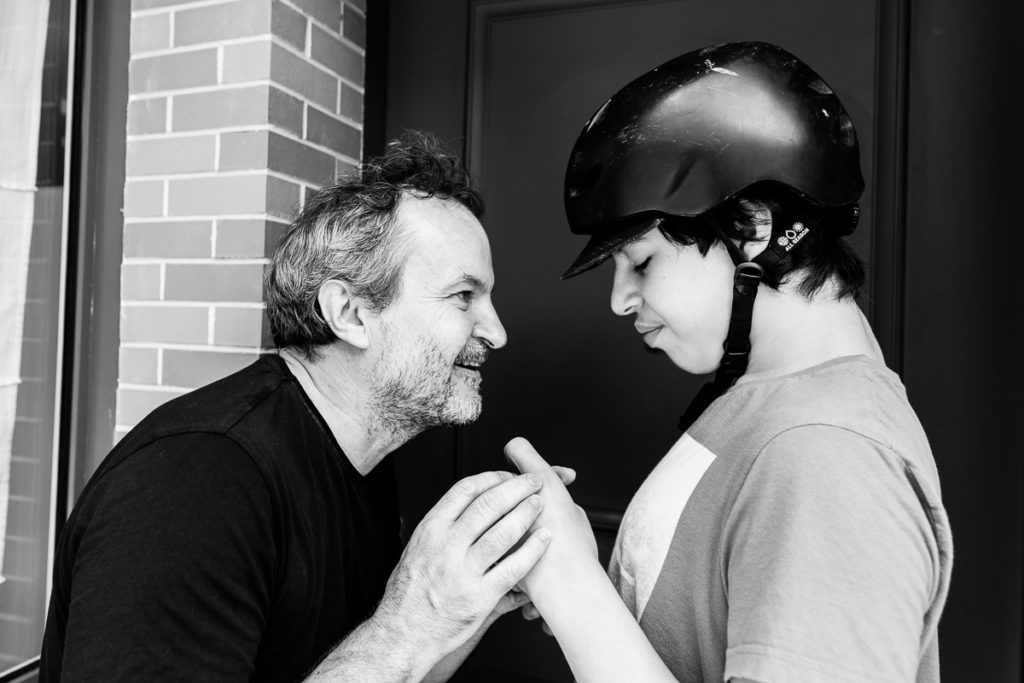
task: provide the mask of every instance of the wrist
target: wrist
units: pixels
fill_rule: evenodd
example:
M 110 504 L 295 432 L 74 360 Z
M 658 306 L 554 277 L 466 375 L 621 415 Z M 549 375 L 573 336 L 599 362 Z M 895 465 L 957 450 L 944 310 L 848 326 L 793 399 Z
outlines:
M 444 656 L 436 637 L 432 639 L 430 630 L 410 617 L 390 609 L 383 603 L 378 609 L 365 623 L 370 635 L 380 646 L 380 655 L 393 664 L 396 673 L 401 681 L 421 681 Z
M 545 580 L 535 582 L 531 587 L 530 596 L 532 602 L 542 614 L 548 609 L 558 609 L 558 605 L 565 603 L 572 604 L 576 601 L 583 600 L 606 586 L 610 586 L 610 582 L 605 571 L 596 558 L 589 555 L 575 559 L 569 566 L 562 565 Z M 545 562 L 543 556 L 540 562 Z

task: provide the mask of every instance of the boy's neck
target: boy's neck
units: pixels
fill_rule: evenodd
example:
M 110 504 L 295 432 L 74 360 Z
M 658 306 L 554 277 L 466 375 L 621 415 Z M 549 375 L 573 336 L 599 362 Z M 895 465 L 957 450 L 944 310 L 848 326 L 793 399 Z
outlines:
M 809 299 L 785 284 L 778 292 L 762 286 L 755 304 L 751 336 L 751 352 L 748 370 L 740 381 L 752 381 L 790 374 L 840 357 L 862 355 L 884 363 L 881 350 L 868 322 L 854 299 L 850 296 L 837 301 L 834 295 L 835 290 L 827 285 L 813 297 Z

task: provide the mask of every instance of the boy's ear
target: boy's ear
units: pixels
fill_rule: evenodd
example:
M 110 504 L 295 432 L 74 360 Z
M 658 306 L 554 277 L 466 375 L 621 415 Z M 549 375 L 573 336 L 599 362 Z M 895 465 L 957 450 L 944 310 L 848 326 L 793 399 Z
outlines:
M 369 345 L 369 337 L 365 322 L 367 310 L 364 306 L 362 300 L 353 295 L 348 285 L 341 281 L 332 279 L 321 285 L 318 294 L 318 301 L 324 320 L 337 338 L 357 348 L 365 350 Z
M 751 219 L 744 224 L 737 226 L 745 239 L 742 249 L 747 259 L 753 259 L 767 248 L 772 232 L 773 223 L 771 209 L 759 203 L 747 200 L 740 200 L 743 207 L 750 214 Z

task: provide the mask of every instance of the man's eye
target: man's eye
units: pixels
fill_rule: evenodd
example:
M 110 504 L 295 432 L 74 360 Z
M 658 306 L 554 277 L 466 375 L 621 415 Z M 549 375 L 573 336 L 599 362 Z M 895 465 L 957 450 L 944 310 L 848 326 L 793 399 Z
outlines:
M 651 260 L 651 257 L 649 257 L 639 264 L 634 266 L 634 271 L 638 273 L 642 273 L 645 271 Z
M 470 290 L 464 290 L 466 291 L 461 291 L 454 294 L 452 296 L 460 300 L 460 302 L 468 305 L 473 299 L 473 292 Z

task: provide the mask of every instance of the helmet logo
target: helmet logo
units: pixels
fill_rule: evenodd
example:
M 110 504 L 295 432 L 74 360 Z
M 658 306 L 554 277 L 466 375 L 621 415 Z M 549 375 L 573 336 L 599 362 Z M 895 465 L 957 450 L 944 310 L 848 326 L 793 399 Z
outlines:
M 793 248 L 805 237 L 808 232 L 808 228 L 801 222 L 795 222 L 791 228 L 786 230 L 783 235 L 781 235 L 776 239 L 779 246 L 783 247 L 787 253 Z

